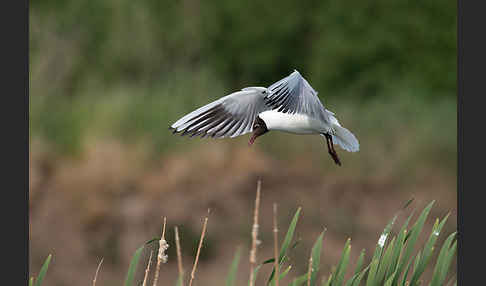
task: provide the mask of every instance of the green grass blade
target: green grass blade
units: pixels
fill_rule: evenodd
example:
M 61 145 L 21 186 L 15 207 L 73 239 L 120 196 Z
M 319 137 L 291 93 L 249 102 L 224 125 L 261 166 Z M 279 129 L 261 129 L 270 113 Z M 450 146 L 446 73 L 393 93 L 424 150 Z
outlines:
M 36 280 L 34 285 L 37 286 L 43 285 L 42 284 L 43 280 L 45 276 L 52 257 L 52 254 L 49 254 L 40 270 L 39 274 Z
M 359 257 L 358 258 L 355 269 L 354 274 L 357 275 L 361 272 L 361 270 L 364 260 L 365 253 L 365 249 L 364 248 L 361 252 Z
M 395 241 L 396 241 L 394 236 L 392 240 L 390 243 L 387 247 L 383 256 L 383 259 L 380 261 L 377 274 L 376 277 L 376 281 L 381 284 L 382 281 L 386 280 L 386 276 L 385 278 L 386 272 L 390 266 L 391 262 L 392 251 L 394 250 Z
M 317 275 L 318 272 L 320 267 L 320 260 L 323 241 L 324 233 L 325 235 L 326 230 L 323 230 L 317 239 L 312 249 L 311 253 L 312 261 L 311 270 L 311 274 L 310 285 L 316 285 Z
M 153 238 L 149 240 L 144 244 L 146 245 L 150 245 L 150 244 L 155 242 L 159 242 L 161 238 L 160 237 L 156 237 L 154 238 Z
M 386 281 L 384 285 L 385 286 L 391 286 L 393 282 L 394 278 L 396 274 L 396 272 L 392 274 Z
M 259 270 L 262 266 L 264 264 L 261 264 L 259 265 L 254 269 L 253 274 L 253 281 L 251 281 L 249 280 L 248 284 L 249 286 L 253 284 L 254 286 L 255 284 L 256 278 Z M 254 283 L 249 283 L 252 282 Z
M 453 278 L 455 277 L 451 278 L 449 282 L 448 281 L 447 286 L 450 286 L 456 283 L 457 281 Z
M 359 273 L 355 274 L 345 283 L 345 286 L 352 286 L 355 279 L 358 277 Z
M 364 261 L 365 251 L 365 249 L 362 249 L 362 250 L 359 257 L 358 258 L 353 276 L 346 282 L 345 286 L 352 286 L 355 280 L 356 279 L 357 279 L 360 274 L 362 270 L 362 268 L 361 270 Z
M 183 281 L 183 276 L 182 275 L 178 275 L 178 280 L 177 278 L 176 286 L 181 286 Z
M 370 267 L 370 265 L 369 265 L 356 277 L 357 278 L 353 280 L 353 284 L 351 285 L 355 286 L 359 286 L 365 274 L 366 274 Z
M 414 200 L 414 198 L 409 199 L 407 202 L 406 202 L 402 208 L 402 209 L 406 209 Z
M 286 270 L 279 274 L 279 281 L 281 281 L 289 272 L 292 267 L 293 266 L 289 265 Z M 276 284 L 276 280 L 274 278 L 269 285 L 273 285 L 272 286 Z
M 34 277 L 31 277 L 29 280 L 29 286 L 33 286 L 34 282 Z
M 373 259 L 371 265 L 370 264 L 370 269 L 368 273 L 367 281 L 366 282 L 366 286 L 372 286 L 377 285 L 375 282 L 376 275 L 379 261 L 378 259 Z
M 415 260 L 412 273 L 412 277 L 416 276 L 415 272 L 416 272 L 419 265 L 422 259 L 422 255 L 420 250 L 415 258 Z M 415 285 L 417 284 L 412 284 L 411 279 L 409 285 Z
M 350 240 L 349 237 L 344 247 L 342 255 L 335 272 L 335 277 L 334 281 L 331 281 L 332 285 L 342 285 L 344 278 L 345 272 L 346 274 L 347 265 L 349 261 L 350 252 L 351 248 Z
M 332 272 L 326 282 L 321 285 L 323 286 L 330 286 L 334 278 L 334 276 Z
M 382 233 L 379 238 L 373 255 L 372 260 L 371 266 L 368 274 L 367 281 L 366 285 L 368 286 L 376 284 L 375 280 L 377 277 L 377 272 L 382 253 L 388 237 L 392 227 L 398 215 L 395 215 L 393 218 L 387 225 Z
M 276 260 L 273 258 L 271 258 L 266 260 L 261 264 L 267 264 L 272 263 Z
M 299 217 L 302 208 L 300 207 L 299 207 L 294 216 L 290 224 L 283 242 L 281 248 L 279 256 L 279 266 L 281 266 L 283 262 L 290 244 L 293 238 L 295 230 Z M 272 272 L 267 282 L 267 286 L 274 277 L 275 273 L 275 269 L 273 268 Z
M 290 264 L 285 271 L 279 275 L 279 280 L 281 280 L 286 277 L 292 267 Z
M 396 221 L 397 215 L 395 215 L 392 220 L 388 223 L 379 238 L 373 255 L 372 261 L 375 260 L 379 260 L 383 251 L 387 239 L 391 231 L 391 229 L 395 221 Z
M 397 268 L 397 274 L 394 279 L 397 280 L 401 273 L 405 264 L 408 262 L 414 249 L 417 239 L 422 230 L 426 219 L 435 201 L 433 201 L 426 206 L 406 237 L 405 239 L 406 243 L 405 251 L 402 258 L 401 258 Z M 392 284 L 395 285 L 395 280 Z
M 415 270 L 410 282 L 410 285 L 415 285 L 421 275 L 423 274 L 433 252 L 435 244 L 442 229 L 444 225 L 448 218 L 449 214 L 447 214 L 445 218 L 439 223 L 439 219 L 435 222 L 428 240 L 424 248 L 423 253 L 423 257 L 420 263 Z
M 294 216 L 290 224 L 284 240 L 282 244 L 279 256 L 279 264 L 283 259 L 284 255 L 285 255 L 290 244 L 292 240 L 299 217 L 301 211 L 301 207 L 299 207 Z
M 408 276 L 409 271 L 411 267 L 412 260 L 411 259 L 408 263 L 405 271 L 401 282 L 400 281 L 399 285 L 404 286 L 405 286 L 407 280 L 406 280 Z M 397 276 L 394 276 L 396 277 L 392 280 L 397 280 Z M 397 270 L 398 272 L 398 269 Z
M 442 285 L 445 280 L 448 271 L 454 255 L 457 247 L 457 241 L 455 241 L 452 246 L 449 250 L 446 256 L 445 260 L 442 265 L 442 268 L 440 278 L 440 285 Z
M 127 274 L 124 285 L 126 286 L 130 286 L 134 284 L 133 283 L 134 277 L 140 256 L 144 246 L 142 246 L 138 248 L 134 254 L 131 260 Z
M 405 242 L 405 238 L 407 233 L 406 229 L 410 221 L 413 216 L 413 212 L 407 219 L 400 230 L 394 248 L 393 254 L 391 260 L 391 264 L 388 271 L 387 272 L 386 276 L 390 275 L 390 274 L 395 272 L 397 269 L 398 263 L 403 250 L 403 246 Z M 394 281 L 396 281 L 399 275 L 398 271 L 395 276 Z
M 307 273 L 302 275 L 294 279 L 289 285 L 290 286 L 299 286 L 306 282 L 308 277 Z
M 238 247 L 234 256 L 234 258 L 231 264 L 228 275 L 226 281 L 226 286 L 233 286 L 234 284 L 235 278 L 238 268 L 240 257 L 240 250 L 242 250 Z
M 449 251 L 451 247 L 451 244 L 456 234 L 456 232 L 454 232 L 447 238 L 442 247 L 438 257 L 437 260 L 436 265 L 434 269 L 432 281 L 430 285 L 431 286 L 436 286 L 441 285 L 442 281 L 441 282 L 442 275 L 441 273 L 445 267 L 446 261 L 449 255 Z

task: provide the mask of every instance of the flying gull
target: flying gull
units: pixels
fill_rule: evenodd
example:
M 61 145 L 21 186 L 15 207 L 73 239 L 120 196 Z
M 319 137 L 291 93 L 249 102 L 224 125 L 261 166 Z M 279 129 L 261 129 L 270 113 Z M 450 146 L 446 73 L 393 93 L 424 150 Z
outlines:
M 169 127 L 175 133 L 185 135 L 218 138 L 231 137 L 231 138 L 253 132 L 249 140 L 249 145 L 253 144 L 256 138 L 270 131 L 280 131 L 297 134 L 317 134 L 325 138 L 329 153 L 337 165 L 342 165 L 333 145 L 336 144 L 348 152 L 359 152 L 359 143 L 355 136 L 348 130 L 340 125 L 334 113 L 324 108 L 316 92 L 296 69 L 291 74 L 268 87 L 247 87 L 239 91 L 230 94 L 199 108 L 182 117 Z

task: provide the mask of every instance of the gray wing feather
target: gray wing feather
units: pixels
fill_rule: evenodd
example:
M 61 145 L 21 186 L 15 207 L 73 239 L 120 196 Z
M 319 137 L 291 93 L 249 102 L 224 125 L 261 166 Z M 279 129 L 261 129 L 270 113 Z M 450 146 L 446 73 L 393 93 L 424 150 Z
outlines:
M 296 70 L 291 74 L 268 87 L 270 93 L 265 98 L 267 105 L 272 109 L 274 109 L 280 112 L 289 113 L 299 113 L 306 114 L 310 116 L 324 121 L 325 122 L 329 122 L 329 116 L 328 112 L 324 107 L 317 95 L 317 93 L 310 85 L 304 77 Z
M 181 133 L 181 135 L 190 134 L 191 137 L 195 136 L 223 138 L 224 137 L 234 137 L 242 135 L 252 131 L 253 122 L 260 112 L 271 109 L 265 103 L 263 90 L 267 90 L 264 88 L 245 88 L 244 90 L 233 93 L 199 108 L 182 117 L 169 127 L 176 133 Z

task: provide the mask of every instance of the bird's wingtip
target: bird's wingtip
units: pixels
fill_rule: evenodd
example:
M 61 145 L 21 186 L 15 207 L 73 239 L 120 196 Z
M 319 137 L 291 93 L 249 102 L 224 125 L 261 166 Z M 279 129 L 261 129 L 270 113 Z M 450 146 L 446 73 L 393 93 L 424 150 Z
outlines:
M 179 132 L 176 127 L 175 129 L 173 126 L 169 126 L 168 130 L 171 131 L 172 131 L 173 134 L 175 134 Z

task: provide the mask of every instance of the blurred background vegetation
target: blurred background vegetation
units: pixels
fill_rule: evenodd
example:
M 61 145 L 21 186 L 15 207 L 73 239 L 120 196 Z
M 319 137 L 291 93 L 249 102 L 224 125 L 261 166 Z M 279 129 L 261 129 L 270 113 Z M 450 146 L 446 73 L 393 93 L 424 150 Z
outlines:
M 49 285 L 81 285 L 90 279 L 100 257 L 112 256 L 105 263 L 106 275 L 120 281 L 130 256 L 141 241 L 158 234 L 160 216 L 165 215 L 175 223 L 186 225 L 187 240 L 200 229 L 200 218 L 209 206 L 225 209 L 221 201 L 232 204 L 227 213 L 215 211 L 213 225 L 209 230 L 209 250 L 212 241 L 229 251 L 214 250 L 201 254 L 211 261 L 230 261 L 237 240 L 247 245 L 256 177 L 263 178 L 263 194 L 269 207 L 273 198 L 289 209 L 289 217 L 300 203 L 309 218 L 303 228 L 318 232 L 324 223 L 341 250 L 347 236 L 352 236 L 358 246 L 369 247 L 376 243 L 374 235 L 410 196 L 426 199 L 438 199 L 439 210 L 455 210 L 456 172 L 456 1 L 356 1 L 229 1 L 89 0 L 85 1 L 35 0 L 30 2 L 30 155 L 31 265 L 40 265 L 48 252 L 56 248 Z M 167 127 L 184 114 L 215 99 L 247 86 L 268 86 L 298 69 L 318 92 L 322 102 L 360 139 L 361 151 L 353 154 L 338 150 L 344 166 L 338 169 L 329 157 L 322 139 L 269 132 L 250 149 L 245 143 L 248 138 L 191 140 L 172 135 Z M 241 224 L 236 224 L 225 244 L 216 236 L 229 224 L 224 215 L 240 216 Z M 201 279 L 209 285 L 213 274 L 209 266 Z M 448 228 L 455 229 L 455 219 L 450 219 Z M 176 207 L 202 211 L 176 211 Z M 284 216 L 281 223 L 287 224 L 289 218 Z M 309 235 L 308 244 L 316 238 Z M 187 256 L 192 255 L 189 243 Z M 330 266 L 333 260 L 322 262 Z

